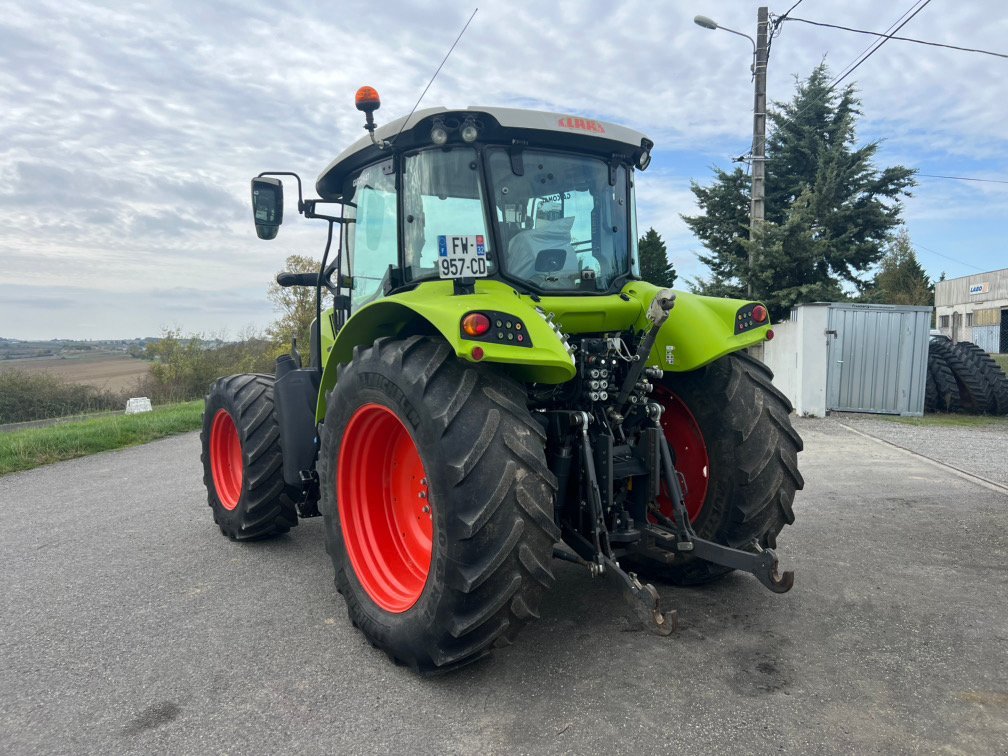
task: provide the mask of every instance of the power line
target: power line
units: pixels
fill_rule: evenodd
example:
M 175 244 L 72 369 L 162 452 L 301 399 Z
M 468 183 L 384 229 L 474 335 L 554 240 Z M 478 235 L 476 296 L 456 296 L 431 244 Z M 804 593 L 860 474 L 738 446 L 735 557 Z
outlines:
M 984 269 L 938 252 L 923 245 L 915 241 L 911 243 L 914 247 L 922 249 L 931 253 L 932 254 L 945 259 L 981 272 L 985 272 Z
M 1008 184 L 1008 180 L 1002 179 L 994 179 L 974 177 L 920 173 L 915 170 L 914 176 L 916 177 L 964 181 L 1003 184 Z M 744 163 L 748 164 L 752 162 L 752 157 L 751 152 L 740 155 L 731 158 L 731 162 L 736 163 Z M 765 158 L 763 162 L 768 163 L 774 162 L 774 158 Z
M 864 62 L 872 54 L 885 43 L 886 39 L 882 39 L 869 45 L 842 69 L 842 73 L 831 81 L 824 92 L 819 96 L 805 103 L 803 107 L 791 117 L 796 119 L 809 110 L 812 106 L 824 101 L 831 94 L 838 84 Z M 932 0 L 915 0 L 911 7 L 887 28 L 883 36 L 889 35 L 900 29 L 924 8 Z
M 768 62 L 769 60 L 774 38 L 779 35 L 782 22 L 787 19 L 788 15 L 796 8 L 800 5 L 803 0 L 797 0 L 782 16 L 775 16 L 771 13 L 771 22 L 768 35 L 766 56 Z
M 781 21 L 786 20 L 795 21 L 817 26 L 839 29 L 857 33 L 916 43 L 925 45 L 962 51 L 979 53 L 1008 59 L 1008 54 L 1000 53 L 981 49 L 964 47 L 905 37 L 853 28 L 840 25 L 814 21 L 806 19 L 793 17 L 781 17 Z
M 929 174 L 917 173 L 916 175 L 921 177 L 943 179 L 966 181 L 991 183 L 1008 184 L 1008 180 L 991 179 L 946 175 Z
M 885 30 L 886 34 L 892 33 L 897 25 L 911 13 L 919 0 L 915 0 L 913 5 L 905 12 Z M 856 58 L 841 69 L 841 73 L 849 68 L 875 45 L 876 41 L 872 41 L 855 57 Z
M 789 13 L 800 5 L 801 5 L 802 0 L 798 0 L 796 3 L 786 10 L 784 11 L 784 15 L 778 17 L 782 22 L 786 18 L 788 13 Z
M 891 38 L 885 35 L 871 50 L 845 73 L 839 78 L 835 80 L 831 86 L 837 86 L 855 70 L 867 60 Z M 897 27 L 894 31 L 898 31 L 924 9 L 932 0 L 925 0 L 912 14 Z

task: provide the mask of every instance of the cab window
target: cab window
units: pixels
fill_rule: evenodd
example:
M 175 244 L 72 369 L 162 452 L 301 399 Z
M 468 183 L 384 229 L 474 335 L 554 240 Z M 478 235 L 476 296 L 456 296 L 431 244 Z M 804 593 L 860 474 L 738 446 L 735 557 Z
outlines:
M 351 310 L 355 311 L 367 304 L 381 297 L 390 266 L 398 267 L 397 202 L 393 161 L 390 159 L 367 167 L 351 178 L 346 197 L 346 217 L 355 219 L 353 223 L 345 224 L 345 250 L 353 276 L 353 286 L 351 294 Z

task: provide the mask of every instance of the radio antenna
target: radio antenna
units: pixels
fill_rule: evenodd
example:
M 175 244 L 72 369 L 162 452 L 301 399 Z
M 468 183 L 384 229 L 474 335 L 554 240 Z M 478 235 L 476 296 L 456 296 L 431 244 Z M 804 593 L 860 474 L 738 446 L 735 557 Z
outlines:
M 422 100 L 456 46 L 478 11 L 478 7 L 476 7 L 451 46 L 410 112 L 403 123 L 392 142 L 395 142 L 406 126 Z

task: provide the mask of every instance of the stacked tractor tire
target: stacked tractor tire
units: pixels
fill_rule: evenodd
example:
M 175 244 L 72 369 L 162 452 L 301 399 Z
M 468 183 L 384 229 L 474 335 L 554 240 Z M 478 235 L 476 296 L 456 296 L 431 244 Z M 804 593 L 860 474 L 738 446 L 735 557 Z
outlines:
M 925 397 L 925 412 L 958 412 L 972 414 L 1008 415 L 1008 377 L 988 353 L 973 343 L 961 342 L 954 344 L 946 336 L 935 336 L 929 344 Z

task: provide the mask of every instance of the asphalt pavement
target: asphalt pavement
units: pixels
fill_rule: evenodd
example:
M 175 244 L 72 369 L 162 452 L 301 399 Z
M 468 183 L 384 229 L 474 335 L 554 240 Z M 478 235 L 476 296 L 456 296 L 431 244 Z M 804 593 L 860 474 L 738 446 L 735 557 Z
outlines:
M 1008 495 L 825 420 L 795 420 L 807 444 L 799 462 L 808 485 L 795 501 L 796 522 L 778 539 L 784 567 L 797 571 L 794 590 L 773 596 L 749 576 L 735 575 L 702 590 L 659 586 L 668 606 L 679 610 L 680 631 L 664 639 L 634 627 L 616 590 L 573 565 L 557 563 L 558 583 L 543 605 L 541 620 L 526 628 L 514 645 L 454 674 L 428 679 L 394 666 L 351 626 L 333 583 L 319 520 L 304 521 L 290 534 L 269 542 L 236 545 L 220 536 L 206 505 L 195 433 L 0 478 L 0 753 L 768 753 L 1008 753 Z

